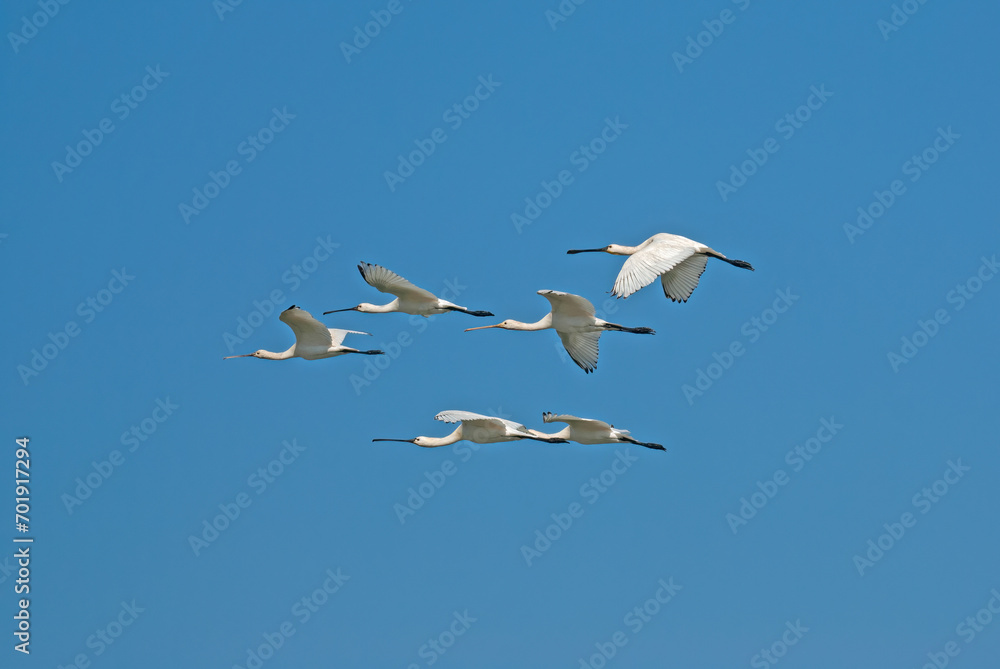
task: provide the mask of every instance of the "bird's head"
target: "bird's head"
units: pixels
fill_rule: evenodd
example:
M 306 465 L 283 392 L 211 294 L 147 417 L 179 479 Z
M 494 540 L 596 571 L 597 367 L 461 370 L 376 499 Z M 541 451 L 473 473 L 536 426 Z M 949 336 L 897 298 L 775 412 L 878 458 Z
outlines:
M 410 443 L 424 447 L 431 447 L 430 438 L 423 436 L 419 436 L 412 439 L 394 439 L 378 438 L 371 440 L 374 442 L 393 442 Z
M 323 313 L 323 315 L 334 313 L 349 311 L 355 311 L 364 312 L 369 311 L 364 307 L 371 307 L 372 305 L 365 303 L 363 303 L 355 307 L 341 309 L 328 311 Z
M 487 329 L 492 328 L 509 329 L 515 329 L 518 322 L 511 319 L 507 319 L 498 324 L 465 329 L 466 332 L 476 330 Z
M 614 253 L 610 249 L 617 246 L 612 244 L 608 246 L 599 248 L 589 249 L 582 249 L 568 250 L 566 254 L 576 254 L 590 252 L 603 252 Z
M 263 358 L 266 351 L 262 350 L 258 350 L 250 354 L 230 356 L 224 357 L 224 359 L 227 359 L 243 357 L 248 357 Z

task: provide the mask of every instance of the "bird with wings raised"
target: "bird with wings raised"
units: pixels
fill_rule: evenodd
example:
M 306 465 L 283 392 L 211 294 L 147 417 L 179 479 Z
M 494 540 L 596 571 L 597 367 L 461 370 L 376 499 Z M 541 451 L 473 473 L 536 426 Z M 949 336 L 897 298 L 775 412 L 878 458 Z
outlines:
M 595 371 L 598 359 L 598 340 L 604 331 L 615 331 L 639 334 L 655 334 L 655 331 L 647 327 L 632 328 L 605 321 L 596 317 L 593 304 L 581 296 L 552 290 L 538 290 L 538 294 L 546 298 L 552 306 L 551 312 L 535 323 L 526 323 L 509 319 L 495 325 L 470 328 L 465 331 L 493 328 L 522 331 L 538 331 L 548 329 L 555 329 L 567 352 L 577 365 L 587 373 Z
M 626 298 L 659 278 L 666 297 L 676 302 L 686 302 L 698 284 L 710 256 L 738 267 L 754 271 L 753 267 L 746 261 L 730 259 L 707 246 L 682 236 L 659 232 L 637 246 L 627 246 L 612 244 L 601 248 L 566 251 L 570 254 L 598 252 L 629 256 L 615 280 L 612 292 L 616 297 Z
M 294 305 L 279 314 L 279 319 L 290 327 L 295 335 L 296 341 L 290 348 L 282 352 L 273 352 L 261 349 L 250 354 L 231 356 L 225 358 L 251 357 L 270 360 L 283 360 L 297 357 L 309 360 L 313 360 L 332 357 L 350 353 L 372 355 L 385 354 L 380 350 L 361 350 L 341 345 L 347 334 L 371 335 L 369 333 L 350 330 L 332 329 L 328 328 L 304 310 Z
M 365 282 L 381 292 L 394 295 L 396 299 L 382 306 L 363 302 L 354 307 L 327 311 L 323 315 L 346 311 L 357 311 L 363 313 L 385 313 L 398 312 L 426 317 L 450 311 L 454 311 L 480 317 L 494 316 L 489 311 L 475 311 L 439 298 L 432 293 L 415 285 L 402 277 L 381 266 L 363 262 L 357 266 Z
M 465 440 L 480 444 L 488 444 L 526 439 L 551 443 L 566 443 L 567 439 L 536 434 L 524 425 L 506 419 L 457 410 L 439 412 L 434 419 L 448 423 L 459 423 L 458 427 L 449 435 L 439 438 L 435 437 L 419 436 L 412 439 L 397 439 L 375 438 L 372 442 L 382 442 L 389 441 L 411 443 L 427 448 L 439 447 Z
M 666 450 L 662 445 L 648 442 L 641 442 L 631 437 L 628 430 L 614 428 L 614 426 L 600 420 L 581 418 L 570 415 L 547 412 L 543 414 L 543 423 L 564 423 L 568 426 L 555 433 L 549 434 L 535 430 L 531 432 L 541 437 L 560 438 L 586 445 L 613 443 L 627 443 L 637 445 L 656 450 Z

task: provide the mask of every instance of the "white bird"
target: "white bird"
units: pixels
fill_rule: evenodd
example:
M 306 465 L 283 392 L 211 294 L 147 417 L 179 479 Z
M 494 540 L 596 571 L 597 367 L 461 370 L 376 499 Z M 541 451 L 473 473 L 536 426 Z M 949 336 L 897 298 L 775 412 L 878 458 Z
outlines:
M 593 304 L 581 296 L 550 290 L 538 290 L 538 294 L 548 299 L 552 306 L 551 312 L 535 323 L 525 323 L 509 319 L 495 325 L 471 328 L 466 331 L 494 328 L 523 331 L 537 331 L 547 329 L 555 329 L 571 358 L 587 373 L 595 371 L 598 358 L 598 343 L 601 333 L 608 330 L 642 334 L 655 334 L 655 331 L 647 327 L 630 328 L 596 318 Z
M 426 317 L 450 311 L 456 311 L 480 317 L 494 316 L 489 311 L 474 311 L 439 298 L 432 293 L 413 284 L 400 276 L 381 266 L 362 262 L 357 267 L 366 282 L 381 292 L 395 295 L 396 299 L 386 305 L 376 305 L 368 303 L 361 303 L 355 307 L 324 312 L 324 315 L 346 311 L 357 311 L 363 313 L 382 313 L 399 312 Z
M 485 444 L 527 439 L 552 443 L 567 443 L 566 439 L 536 434 L 525 426 L 515 422 L 497 417 L 486 416 L 466 411 L 451 410 L 441 412 L 435 416 L 435 420 L 451 423 L 461 423 L 450 435 L 439 438 L 435 437 L 419 436 L 413 439 L 372 439 L 373 442 L 390 441 L 412 443 L 425 448 L 439 447 L 465 440 L 480 444 Z
M 568 255 L 589 252 L 605 252 L 610 254 L 630 256 L 625 262 L 615 281 L 612 292 L 616 297 L 625 298 L 651 283 L 659 276 L 666 297 L 676 302 L 686 302 L 698 284 L 700 277 L 705 269 L 708 257 L 714 257 L 740 268 L 754 270 L 750 263 L 740 260 L 733 260 L 700 243 L 678 235 L 657 233 L 638 246 L 626 246 L 614 244 L 595 249 L 569 250 Z
M 547 434 L 533 429 L 532 434 L 552 438 L 560 438 L 586 445 L 614 443 L 626 443 L 638 445 L 657 450 L 666 450 L 661 444 L 638 441 L 631 437 L 628 430 L 614 428 L 614 426 L 599 420 L 580 418 L 570 415 L 557 415 L 547 411 L 543 416 L 543 422 L 548 423 L 557 422 L 566 423 L 567 427 L 553 434 Z
M 341 345 L 347 334 L 371 335 L 369 333 L 350 330 L 330 329 L 303 310 L 294 305 L 279 314 L 279 319 L 290 327 L 295 334 L 296 342 L 284 352 L 272 352 L 264 350 L 258 350 L 250 354 L 231 356 L 224 358 L 252 357 L 269 360 L 282 360 L 298 357 L 308 360 L 313 360 L 337 356 L 349 353 L 372 355 L 385 354 L 380 350 L 361 350 Z

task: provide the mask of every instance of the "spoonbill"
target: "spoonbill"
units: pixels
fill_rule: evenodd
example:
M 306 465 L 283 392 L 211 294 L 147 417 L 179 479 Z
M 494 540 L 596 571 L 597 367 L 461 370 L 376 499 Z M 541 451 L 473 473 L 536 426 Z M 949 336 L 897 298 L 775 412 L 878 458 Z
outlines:
M 373 442 L 390 441 L 412 443 L 425 448 L 439 447 L 465 440 L 480 444 L 485 444 L 527 439 L 552 443 L 568 443 L 565 438 L 537 434 L 525 426 L 515 422 L 497 417 L 487 416 L 465 411 L 451 410 L 438 413 L 434 419 L 448 423 L 461 423 L 452 433 L 444 437 L 435 437 L 419 436 L 413 439 L 372 439 Z
M 252 357 L 269 360 L 282 360 L 298 357 L 308 360 L 313 360 L 337 356 L 349 353 L 372 355 L 385 354 L 380 350 L 361 350 L 341 345 L 347 334 L 356 334 L 371 335 L 369 333 L 350 330 L 330 329 L 301 308 L 294 305 L 280 313 L 279 319 L 290 327 L 295 334 L 296 342 L 284 352 L 272 352 L 264 350 L 258 350 L 250 354 L 224 357 L 224 359 L 243 357 Z
M 552 306 L 551 312 L 535 323 L 525 323 L 509 319 L 495 325 L 470 328 L 465 331 L 493 328 L 523 331 L 556 330 L 566 350 L 577 365 L 587 373 L 595 371 L 598 358 L 598 339 L 604 331 L 618 331 L 639 334 L 655 334 L 655 331 L 647 327 L 630 328 L 596 318 L 593 304 L 581 296 L 552 290 L 540 290 L 536 292 L 548 299 Z
M 490 311 L 474 311 L 439 298 L 429 291 L 418 287 L 402 277 L 383 267 L 362 261 L 357 267 L 366 282 L 381 292 L 395 295 L 396 299 L 386 305 L 378 305 L 363 303 L 351 308 L 341 309 L 324 312 L 324 315 L 346 311 L 357 311 L 363 313 L 381 313 L 400 312 L 425 317 L 450 311 L 456 311 L 479 317 L 494 316 Z
M 661 444 L 638 441 L 631 437 L 628 430 L 614 428 L 614 426 L 599 420 L 580 418 L 575 416 L 547 412 L 542 415 L 544 423 L 566 423 L 567 427 L 553 434 L 547 434 L 533 429 L 532 434 L 553 438 L 561 438 L 578 443 L 587 445 L 611 443 L 626 443 L 633 444 L 656 450 L 666 450 Z
M 615 281 L 612 292 L 617 298 L 626 298 L 651 283 L 659 276 L 665 296 L 676 302 L 686 302 L 698 284 L 700 277 L 705 269 L 708 257 L 714 257 L 735 266 L 753 271 L 753 267 L 746 261 L 730 259 L 707 246 L 684 237 L 666 233 L 657 233 L 638 246 L 627 246 L 612 244 L 602 248 L 567 251 L 568 255 L 589 252 L 605 252 L 610 254 L 630 256 L 625 262 Z

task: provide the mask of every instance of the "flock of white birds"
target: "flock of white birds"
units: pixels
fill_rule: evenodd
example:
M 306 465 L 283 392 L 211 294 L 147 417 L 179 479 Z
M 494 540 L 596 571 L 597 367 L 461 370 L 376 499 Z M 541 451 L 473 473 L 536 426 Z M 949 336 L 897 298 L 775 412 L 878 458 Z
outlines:
M 569 250 L 568 254 L 599 252 L 628 256 L 614 283 L 612 294 L 625 299 L 659 277 L 666 297 L 676 302 L 686 302 L 696 287 L 710 257 L 753 271 L 753 267 L 745 261 L 730 259 L 707 246 L 678 235 L 658 233 L 637 246 L 610 245 L 593 249 Z M 400 441 L 430 448 L 448 445 L 463 440 L 484 444 L 526 439 L 554 443 L 576 442 L 582 444 L 628 443 L 665 451 L 662 445 L 634 440 L 627 432 L 602 421 L 548 413 L 543 414 L 543 421 L 564 423 L 568 426 L 556 433 L 546 434 L 509 420 L 462 411 L 444 411 L 435 416 L 436 420 L 460 425 L 450 434 L 441 438 L 422 436 L 411 439 L 376 439 L 372 441 Z M 656 334 L 649 327 L 628 327 L 596 318 L 594 305 L 582 296 L 551 290 L 538 290 L 551 303 L 551 311 L 533 324 L 510 319 L 494 325 L 470 328 L 465 331 L 493 328 L 524 331 L 555 329 L 568 354 L 586 374 L 596 370 L 599 338 L 606 330 L 638 334 Z M 491 312 L 474 310 L 443 300 L 383 267 L 363 262 L 357 266 L 365 281 L 381 292 L 394 295 L 395 299 L 384 305 L 362 303 L 350 308 L 327 311 L 324 315 L 346 311 L 366 313 L 404 313 L 423 317 L 454 311 L 480 317 L 494 316 Z M 385 354 L 379 350 L 362 350 L 342 345 L 348 334 L 371 335 L 365 332 L 328 328 L 309 313 L 294 305 L 280 313 L 279 319 L 291 328 L 296 342 L 282 353 L 257 349 L 254 353 L 224 358 L 251 357 L 269 360 L 283 360 L 297 357 L 312 361 L 350 353 L 372 355 Z

